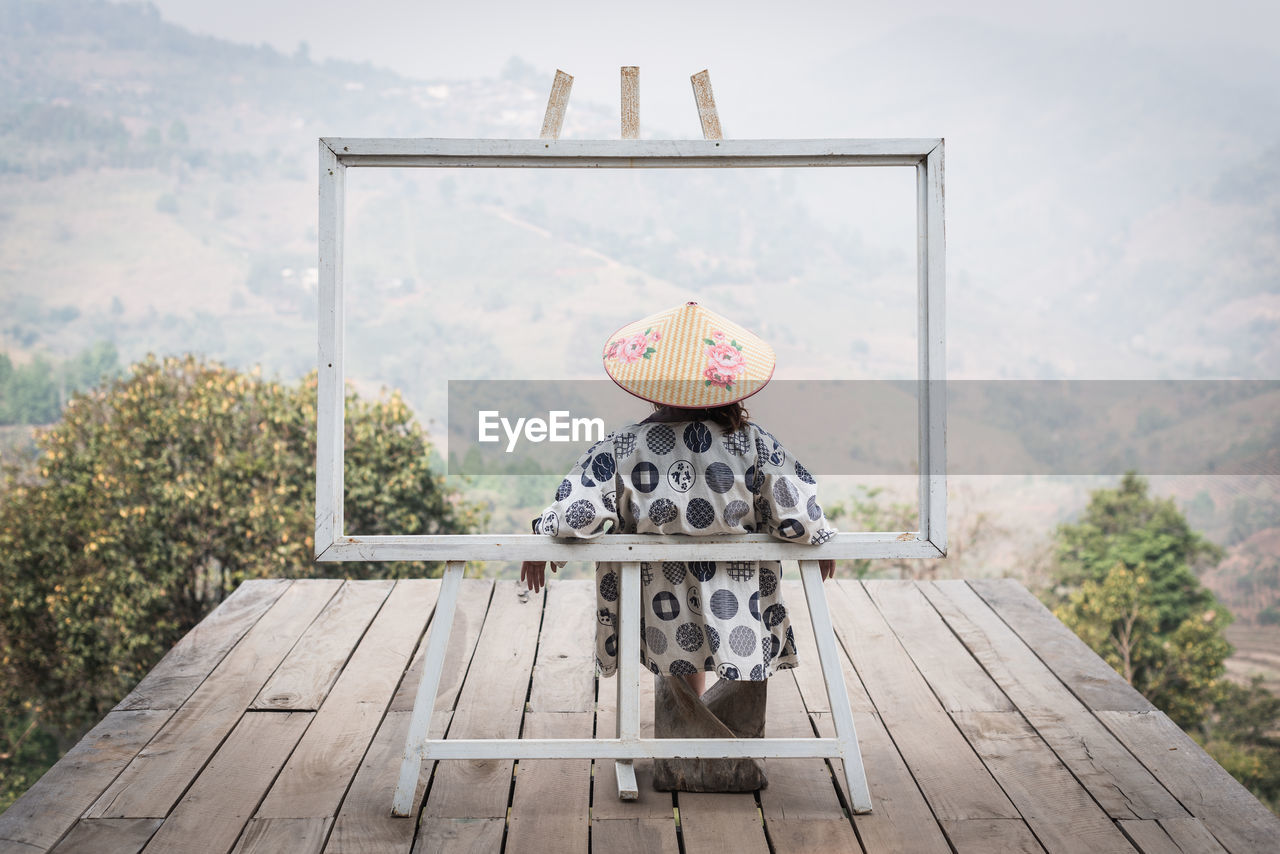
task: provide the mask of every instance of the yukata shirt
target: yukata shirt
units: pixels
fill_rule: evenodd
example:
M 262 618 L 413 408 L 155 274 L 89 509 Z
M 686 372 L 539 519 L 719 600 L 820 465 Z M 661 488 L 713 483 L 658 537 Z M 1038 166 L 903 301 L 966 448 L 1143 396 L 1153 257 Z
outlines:
M 715 423 L 696 421 L 650 421 L 626 426 L 587 449 L 560 484 L 553 502 L 534 522 L 535 533 L 560 538 L 591 538 L 611 532 L 673 534 L 697 536 L 767 533 L 786 541 L 821 545 L 836 533 L 818 502 L 816 479 L 766 430 L 753 422 L 726 436 Z M 654 673 L 682 675 L 710 669 L 725 679 L 758 681 L 798 663 L 793 632 L 781 588 L 781 564 L 777 561 L 671 561 L 641 563 L 641 662 Z M 597 617 L 596 660 L 599 674 L 609 676 L 616 671 L 619 563 L 603 561 L 596 566 Z

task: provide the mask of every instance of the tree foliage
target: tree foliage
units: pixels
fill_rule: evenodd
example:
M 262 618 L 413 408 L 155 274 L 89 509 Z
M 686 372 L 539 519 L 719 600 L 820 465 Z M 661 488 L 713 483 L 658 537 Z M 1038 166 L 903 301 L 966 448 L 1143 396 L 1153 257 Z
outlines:
M 420 563 L 313 564 L 316 397 L 315 371 L 294 387 L 190 356 L 159 361 L 150 355 L 123 377 L 70 400 L 59 422 L 35 436 L 40 455 L 28 468 L 8 462 L 0 482 L 0 588 L 6 604 L 0 612 L 0 715 L 28 717 L 37 709 L 42 725 L 56 732 L 74 732 L 96 721 L 158 661 L 164 651 L 246 577 L 393 577 L 438 574 L 438 568 Z M 346 531 L 355 534 L 468 532 L 479 525 L 478 508 L 458 496 L 430 466 L 431 445 L 399 394 L 368 403 L 347 390 L 345 440 Z
M 1161 632 L 1160 608 L 1155 597 L 1157 586 L 1142 568 L 1133 571 L 1118 561 L 1101 581 L 1087 580 L 1057 612 L 1057 616 L 1155 705 L 1185 728 L 1200 723 L 1221 693 L 1224 662 L 1232 650 L 1223 633 L 1230 616 L 1221 606 L 1209 607 L 1184 619 L 1172 632 Z

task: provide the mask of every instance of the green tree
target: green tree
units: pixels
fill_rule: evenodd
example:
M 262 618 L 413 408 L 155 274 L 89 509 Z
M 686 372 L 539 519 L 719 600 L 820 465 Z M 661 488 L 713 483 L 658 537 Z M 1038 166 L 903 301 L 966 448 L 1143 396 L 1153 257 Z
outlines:
M 1162 632 L 1159 607 L 1155 595 L 1157 588 L 1143 567 L 1133 571 L 1117 560 L 1101 581 L 1086 580 L 1055 613 L 1058 617 L 1147 698 L 1185 728 L 1199 724 L 1221 694 L 1225 660 L 1232 650 L 1223 633 L 1230 617 L 1224 608 L 1214 605 L 1188 617 L 1171 632 Z
M 1193 735 L 1214 759 L 1275 812 L 1280 804 L 1280 699 L 1262 685 L 1263 677 L 1257 674 L 1247 686 L 1224 682 L 1222 699 Z
M 0 717 L 36 721 L 42 729 L 66 737 L 96 721 L 130 689 L 177 639 L 246 577 L 395 577 L 437 575 L 440 567 L 417 562 L 313 564 L 316 393 L 315 371 L 294 387 L 193 357 L 157 359 L 150 355 L 123 377 L 72 398 L 58 423 L 36 433 L 38 455 L 32 467 L 6 462 L 0 484 L 0 584 L 5 606 L 0 612 Z M 430 468 L 427 436 L 397 392 L 385 400 L 363 401 L 348 389 L 345 402 L 346 530 L 352 534 L 469 532 L 479 527 L 479 512 Z
M 1116 488 L 1095 490 L 1080 520 L 1059 525 L 1055 534 L 1054 574 L 1058 585 L 1051 595 L 1054 604 L 1061 604 L 1086 581 L 1102 582 L 1117 562 L 1133 572 L 1141 571 L 1151 585 L 1143 595 L 1155 608 L 1159 635 L 1169 635 L 1188 619 L 1216 606 L 1213 593 L 1201 585 L 1196 572 L 1217 564 L 1225 555 L 1225 550 L 1193 531 L 1171 497 L 1163 499 L 1148 495 L 1148 481 L 1133 471 L 1127 471 Z

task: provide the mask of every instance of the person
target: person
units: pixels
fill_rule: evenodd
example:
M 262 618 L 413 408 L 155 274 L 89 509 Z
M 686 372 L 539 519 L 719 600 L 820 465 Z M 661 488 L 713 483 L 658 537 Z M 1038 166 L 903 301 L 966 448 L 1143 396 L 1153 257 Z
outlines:
M 552 503 L 533 522 L 534 533 L 559 538 L 591 538 L 613 532 L 702 536 L 767 533 L 783 541 L 821 545 L 837 533 L 818 503 L 817 481 L 770 431 L 750 420 L 742 400 L 759 391 L 772 376 L 776 356 L 756 335 L 693 301 L 622 327 L 603 347 L 606 372 L 623 389 L 653 404 L 653 414 L 612 432 L 584 452 L 558 486 Z M 782 590 L 779 560 L 709 561 L 641 562 L 641 661 L 653 674 L 682 676 L 697 696 L 704 692 L 706 671 L 714 671 L 720 679 L 761 681 L 798 663 L 794 636 Z M 597 618 L 596 663 L 601 676 L 616 672 L 619 563 L 601 562 L 596 565 Z M 546 561 L 523 562 L 521 578 L 536 593 L 545 583 Z M 834 575 L 834 560 L 819 560 L 824 581 Z

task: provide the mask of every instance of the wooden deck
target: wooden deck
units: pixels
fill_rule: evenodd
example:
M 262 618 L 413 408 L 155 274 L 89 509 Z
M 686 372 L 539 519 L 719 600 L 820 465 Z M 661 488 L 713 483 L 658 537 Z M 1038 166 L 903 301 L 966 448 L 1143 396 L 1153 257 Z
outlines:
M 0 852 L 403 852 L 784 852 L 1112 852 L 1275 852 L 1280 822 L 1071 634 L 1025 590 L 1010 581 L 827 583 L 874 804 L 873 814 L 849 817 L 838 779 L 824 760 L 770 760 L 768 788 L 752 795 L 664 794 L 647 789 L 648 769 L 640 764 L 641 800 L 618 802 L 611 761 L 449 761 L 423 769 L 418 820 L 391 818 L 390 805 L 438 581 L 363 581 L 249 581 L 181 641 L 129 696 L 0 819 Z M 553 581 L 542 595 L 521 598 L 515 582 L 465 581 L 432 728 L 454 737 L 584 737 L 612 731 L 614 681 L 593 676 L 594 594 L 589 582 Z M 772 736 L 833 734 L 799 582 L 787 581 L 802 665 L 771 680 L 768 730 Z

